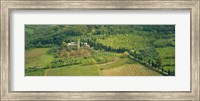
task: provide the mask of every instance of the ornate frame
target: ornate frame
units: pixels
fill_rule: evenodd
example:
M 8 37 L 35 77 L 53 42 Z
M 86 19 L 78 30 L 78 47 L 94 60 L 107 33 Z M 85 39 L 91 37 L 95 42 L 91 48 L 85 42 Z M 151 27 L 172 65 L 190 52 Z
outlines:
M 200 5 L 199 7 L 200 1 L 198 0 L 173 0 L 175 1 L 167 0 L 143 0 L 139 1 L 131 0 L 107 0 L 109 1 L 103 0 L 82 0 L 84 1 L 78 0 L 46 0 L 42 1 L 36 0 L 0 0 L 1 2 L 0 9 L 1 7 L 1 35 L 0 40 L 1 38 L 1 44 L 0 48 L 1 52 L 0 58 L 1 56 L 0 81 L 0 89 L 1 95 L 0 100 L 6 101 L 9 100 L 192 100 L 197 101 L 195 100 L 200 100 L 200 78 L 199 71 L 200 63 L 199 65 L 200 59 L 200 53 L 199 49 L 200 45 L 199 39 L 200 32 L 199 34 L 200 25 L 199 27 L 200 19 Z M 136 9 L 144 9 L 148 10 L 155 9 L 186 9 L 190 10 L 191 14 L 191 59 L 190 57 L 191 63 L 191 91 L 187 92 L 139 92 L 135 91 L 129 92 L 87 92 L 68 92 L 70 91 L 62 92 L 25 92 L 9 91 L 9 83 L 10 79 L 9 74 L 9 65 L 10 67 L 9 60 L 10 56 L 9 49 L 9 40 L 10 42 L 9 35 L 9 19 L 10 11 L 14 9 L 30 9 L 41 10 L 46 9 L 44 10 L 57 9 L 91 9 L 95 10 L 102 9 L 129 9 L 127 10 Z

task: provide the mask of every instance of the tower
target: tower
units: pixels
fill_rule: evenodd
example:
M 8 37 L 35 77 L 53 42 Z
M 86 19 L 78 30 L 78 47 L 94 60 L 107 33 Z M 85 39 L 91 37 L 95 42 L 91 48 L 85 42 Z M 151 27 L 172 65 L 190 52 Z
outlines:
M 77 38 L 77 50 L 79 50 L 80 46 L 80 40 L 81 39 Z

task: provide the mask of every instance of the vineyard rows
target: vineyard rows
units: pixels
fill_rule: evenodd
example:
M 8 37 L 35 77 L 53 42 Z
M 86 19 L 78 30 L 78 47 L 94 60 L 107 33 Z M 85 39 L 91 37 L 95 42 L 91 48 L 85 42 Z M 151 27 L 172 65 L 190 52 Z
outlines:
M 129 34 L 119 34 L 115 35 L 110 35 L 105 39 L 97 39 L 97 42 L 102 44 L 106 46 L 109 46 L 114 49 L 124 48 L 128 49 L 132 50 L 130 49 L 135 49 L 137 50 L 142 48 L 149 47 L 150 45 L 150 43 L 149 43 L 151 40 L 149 38 L 137 35 Z
M 139 64 L 128 64 L 126 65 L 125 65 L 113 68 L 107 69 L 102 70 L 101 73 L 103 76 L 158 76 L 162 75 L 154 71 Z

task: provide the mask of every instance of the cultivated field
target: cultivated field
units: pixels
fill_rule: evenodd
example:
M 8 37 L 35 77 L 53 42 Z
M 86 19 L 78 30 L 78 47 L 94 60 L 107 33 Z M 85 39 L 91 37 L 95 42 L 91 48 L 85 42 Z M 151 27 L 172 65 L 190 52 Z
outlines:
M 110 57 L 113 60 L 108 62 L 95 64 L 89 65 L 78 64 L 76 65 L 63 66 L 58 68 L 47 68 L 46 66 L 56 59 L 51 55 L 47 54 L 47 50 L 48 52 L 49 48 L 36 48 L 34 49 L 33 49 L 26 51 L 26 69 L 27 67 L 29 71 L 28 71 L 24 74 L 27 76 L 157 76 L 162 75 L 140 64 L 136 61 L 132 60 L 127 57 L 121 57 L 124 55 L 120 53 L 114 53 L 110 52 L 106 53 L 106 56 Z M 105 54 L 97 54 L 100 55 L 105 55 Z
M 97 39 L 97 42 L 102 44 L 106 46 L 109 46 L 114 49 L 124 48 L 127 49 L 138 49 L 148 47 L 150 46 L 150 43 L 149 43 L 152 39 L 147 38 L 149 37 L 145 37 L 137 35 L 127 34 L 122 34 L 124 35 L 118 34 L 120 35 L 110 35 L 104 39 Z
M 125 64 L 127 65 L 120 66 L 113 68 L 106 69 L 102 70 L 101 71 L 102 76 L 160 76 L 162 75 L 150 69 L 139 64 Z

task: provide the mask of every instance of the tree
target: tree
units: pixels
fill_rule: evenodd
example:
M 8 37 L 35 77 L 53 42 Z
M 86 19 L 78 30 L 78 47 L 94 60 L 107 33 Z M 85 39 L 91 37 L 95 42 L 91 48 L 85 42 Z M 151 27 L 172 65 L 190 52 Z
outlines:
M 148 59 L 148 65 L 152 66 L 151 65 L 151 61 L 152 60 Z
M 162 65 L 162 61 L 160 57 L 160 55 L 156 61 L 157 68 L 160 68 Z
M 162 68 L 162 72 L 164 72 L 164 68 L 162 66 L 161 70 Z
M 155 64 L 153 60 L 151 63 L 154 68 L 155 66 Z
M 66 47 L 67 45 L 67 43 L 63 41 L 62 44 L 63 47 Z
M 168 75 L 171 75 L 171 72 L 169 68 L 168 71 Z

